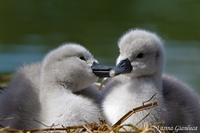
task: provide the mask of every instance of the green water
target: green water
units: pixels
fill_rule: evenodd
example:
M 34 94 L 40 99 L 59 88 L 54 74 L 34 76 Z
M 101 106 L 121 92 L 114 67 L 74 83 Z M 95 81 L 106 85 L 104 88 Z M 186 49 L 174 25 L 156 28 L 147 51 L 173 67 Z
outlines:
M 89 49 L 94 56 L 98 59 L 100 63 L 108 65 L 114 65 L 118 54 L 117 42 L 120 36 L 130 28 L 141 28 L 155 32 L 162 37 L 165 43 L 167 57 L 166 72 L 177 77 L 194 88 L 200 93 L 200 15 L 200 1 L 176 0 L 161 1 L 157 0 L 131 0 L 122 1 L 116 0 L 103 1 L 81 0 L 20 0 L 0 0 L 0 73 L 14 72 L 16 68 L 25 63 L 40 61 L 49 50 L 58 46 L 64 42 L 74 42 L 82 44 Z

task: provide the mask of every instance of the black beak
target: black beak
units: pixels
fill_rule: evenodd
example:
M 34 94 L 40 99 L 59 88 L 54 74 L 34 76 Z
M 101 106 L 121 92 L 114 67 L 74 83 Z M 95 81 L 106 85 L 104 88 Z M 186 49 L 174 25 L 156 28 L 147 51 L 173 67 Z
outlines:
M 131 72 L 132 68 L 131 63 L 129 60 L 130 59 L 124 59 L 126 60 L 121 60 L 117 65 L 117 66 L 113 68 L 110 72 L 110 76 L 112 77 L 117 76 L 117 75 Z
M 109 77 L 110 77 L 109 73 L 112 68 L 113 70 L 113 67 L 109 66 L 105 66 L 94 62 L 91 68 L 92 68 L 94 74 L 100 78 Z

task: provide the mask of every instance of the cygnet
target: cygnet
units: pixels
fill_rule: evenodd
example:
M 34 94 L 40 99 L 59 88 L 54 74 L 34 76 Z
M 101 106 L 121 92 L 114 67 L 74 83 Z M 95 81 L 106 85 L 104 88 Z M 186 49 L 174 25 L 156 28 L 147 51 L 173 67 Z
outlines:
M 82 46 L 77 44 L 72 44 L 68 43 L 61 46 L 56 49 L 51 51 L 47 54 L 42 62 L 26 65 L 18 69 L 18 70 L 14 75 L 11 82 L 5 91 L 1 94 L 0 99 L 0 120 L 7 118 L 14 117 L 14 119 L 0 121 L 0 124 L 5 127 L 8 126 L 12 129 L 28 129 L 41 128 L 42 126 L 38 121 L 48 126 L 60 125 L 56 127 L 78 125 L 82 125 L 86 122 L 98 122 L 98 117 L 102 118 L 102 113 L 101 115 L 100 109 L 93 98 L 90 93 L 95 92 L 90 85 L 97 81 L 98 77 L 105 77 L 109 75 L 109 70 L 112 68 L 98 64 L 97 60 L 95 60 L 88 50 Z M 88 94 L 82 94 L 80 91 L 84 92 L 84 88 Z
M 158 101 L 158 106 L 151 109 L 151 112 L 138 126 L 141 127 L 146 121 L 150 124 L 154 124 L 158 122 L 164 121 L 164 126 L 173 127 L 170 129 L 175 129 L 176 126 L 183 127 L 196 127 L 200 128 L 200 109 L 199 98 L 197 94 L 185 84 L 179 81 L 175 78 L 171 76 L 163 75 L 165 64 L 165 53 L 163 44 L 161 38 L 154 33 L 147 31 L 139 29 L 134 29 L 136 30 L 131 30 L 124 34 L 119 40 L 118 45 L 120 53 L 117 59 L 116 67 L 111 70 L 109 74 L 113 77 L 106 85 L 105 91 L 104 93 L 105 97 L 102 103 L 103 114 L 108 122 L 114 124 L 125 114 L 132 109 L 137 107 L 142 106 L 142 103 L 148 100 L 156 93 L 155 99 L 150 101 Z M 126 120 L 123 124 L 131 123 L 135 125 L 150 112 L 150 110 L 144 110 L 135 114 L 141 119 L 139 120 L 134 114 Z

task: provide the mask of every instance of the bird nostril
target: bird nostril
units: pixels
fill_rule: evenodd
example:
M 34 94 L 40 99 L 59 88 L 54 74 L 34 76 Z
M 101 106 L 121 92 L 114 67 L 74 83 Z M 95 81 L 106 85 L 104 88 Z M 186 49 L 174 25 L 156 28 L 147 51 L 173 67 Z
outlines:
M 119 66 L 123 68 L 125 65 L 124 63 Z

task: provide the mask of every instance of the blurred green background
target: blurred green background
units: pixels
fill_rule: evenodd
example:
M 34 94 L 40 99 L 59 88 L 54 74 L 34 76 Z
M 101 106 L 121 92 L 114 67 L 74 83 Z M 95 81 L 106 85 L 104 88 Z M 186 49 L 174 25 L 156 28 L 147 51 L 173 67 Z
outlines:
M 119 37 L 128 30 L 132 28 L 141 28 L 155 32 L 162 37 L 165 43 L 167 58 L 166 68 L 165 72 L 178 78 L 197 90 L 200 95 L 200 1 L 196 0 L 169 0 L 165 1 L 153 0 L 128 0 L 124 1 L 120 0 L 103 0 L 99 1 L 89 0 L 0 0 L 0 73 L 13 73 L 18 67 L 24 63 L 28 63 L 40 61 L 48 51 L 58 46 L 64 42 L 75 42 L 83 45 L 98 59 L 100 63 L 108 65 L 115 65 L 115 60 L 119 54 L 117 44 Z

